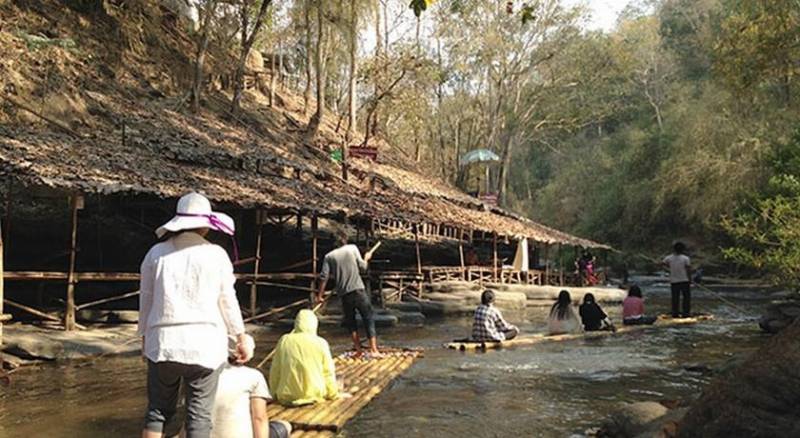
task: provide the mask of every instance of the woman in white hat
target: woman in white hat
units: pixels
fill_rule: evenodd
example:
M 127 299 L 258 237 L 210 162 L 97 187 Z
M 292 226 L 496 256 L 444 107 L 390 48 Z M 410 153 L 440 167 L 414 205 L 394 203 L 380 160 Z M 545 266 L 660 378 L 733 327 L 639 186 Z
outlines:
M 244 363 L 253 357 L 252 343 L 247 342 L 240 310 L 234 287 L 235 280 L 232 263 L 224 249 L 207 241 L 204 237 L 212 230 L 233 235 L 235 228 L 233 220 L 227 215 L 212 211 L 208 199 L 198 193 L 189 193 L 178 200 L 176 216 L 156 230 L 156 234 L 164 240 L 151 248 L 141 264 L 140 303 L 138 334 L 143 337 L 143 354 L 148 366 L 147 377 L 148 405 L 142 437 L 147 438 L 163 437 L 165 433 L 165 426 L 174 423 L 179 389 L 182 380 L 186 391 L 186 433 L 189 438 L 209 438 L 212 424 L 211 418 L 219 374 L 227 358 L 227 335 L 237 338 L 237 362 Z

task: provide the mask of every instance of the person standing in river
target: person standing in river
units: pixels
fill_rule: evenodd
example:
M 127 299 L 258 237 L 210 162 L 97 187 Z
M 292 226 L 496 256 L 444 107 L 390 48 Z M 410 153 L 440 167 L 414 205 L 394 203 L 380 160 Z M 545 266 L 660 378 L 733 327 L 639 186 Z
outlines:
M 673 318 L 682 317 L 689 317 L 691 314 L 691 293 L 690 289 L 691 269 L 691 265 L 690 258 L 684 254 L 686 249 L 685 245 L 681 242 L 676 242 L 673 247 L 673 253 L 663 259 L 663 264 L 669 271 L 669 275 L 671 290 L 671 314 Z M 683 301 L 681 307 L 681 297 Z
M 186 418 L 185 433 L 188 438 L 210 438 L 214 400 L 220 373 L 228 358 L 228 334 L 236 339 L 236 361 L 243 364 L 253 357 L 253 345 L 247 338 L 234 286 L 233 266 L 226 250 L 204 239 L 211 229 L 233 236 L 235 223 L 228 215 L 212 211 L 209 200 L 197 193 L 189 193 L 178 200 L 176 216 L 156 230 L 157 237 L 165 239 L 151 248 L 141 264 L 138 334 L 142 337 L 142 354 L 147 363 L 147 390 L 148 402 L 142 438 L 159 438 L 165 436 L 166 429 L 175 426 L 177 404 L 181 382 L 186 394 Z
M 370 299 L 366 293 L 364 284 L 360 274 L 361 270 L 366 270 L 372 253 L 368 251 L 363 258 L 357 246 L 353 244 L 348 244 L 347 236 L 344 231 L 339 231 L 335 237 L 338 247 L 325 255 L 319 277 L 319 284 L 316 296 L 317 302 L 322 302 L 328 279 L 333 276 L 335 283 L 334 290 L 341 300 L 344 317 L 344 324 L 350 330 L 355 352 L 360 354 L 362 350 L 356 317 L 356 310 L 360 314 L 365 327 L 369 343 L 369 351 L 373 354 L 378 354 L 377 337 L 374 319 L 374 314 Z

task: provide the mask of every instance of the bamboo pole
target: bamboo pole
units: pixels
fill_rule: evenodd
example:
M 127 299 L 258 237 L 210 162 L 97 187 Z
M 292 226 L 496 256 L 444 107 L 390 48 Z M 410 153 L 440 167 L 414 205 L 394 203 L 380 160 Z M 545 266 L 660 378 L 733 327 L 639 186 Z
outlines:
M 117 296 L 93 301 L 75 306 L 76 310 L 80 310 L 97 305 L 115 301 L 138 295 L 140 292 L 139 290 L 131 292 L 121 295 Z
M 251 316 L 243 320 L 245 323 L 257 320 L 289 309 L 295 307 L 308 303 L 308 299 L 302 299 L 287 305 L 269 310 L 260 314 Z
M 260 210 L 255 210 L 255 220 L 257 231 L 254 268 L 253 275 L 254 280 L 251 284 L 250 291 L 250 305 L 249 307 L 251 315 L 255 315 L 257 311 L 257 287 L 258 289 L 257 281 L 259 276 L 261 252 L 263 228 Z
M 62 319 L 58 317 L 51 314 L 40 311 L 36 309 L 10 300 L 6 298 L 3 300 L 5 304 L 25 311 L 41 318 L 51 321 L 62 322 Z
M 312 267 L 311 294 L 314 294 L 318 286 L 317 282 L 318 276 L 318 217 L 316 213 L 313 213 L 311 220 L 312 244 L 312 256 L 311 261 Z
M 260 281 L 255 282 L 250 282 L 249 284 L 255 283 L 259 286 L 267 286 L 278 287 L 287 289 L 303 291 L 308 292 L 315 292 L 316 290 L 310 287 L 303 286 L 299 286 L 287 284 L 270 282 Z
M 422 272 L 421 255 L 420 250 L 419 239 L 418 226 L 415 224 L 413 229 L 415 242 L 416 256 L 417 270 L 417 274 L 421 274 Z
M 77 253 L 77 237 L 78 209 L 83 205 L 83 199 L 81 195 L 73 195 L 70 197 L 71 217 L 71 231 L 69 268 L 67 281 L 66 304 L 66 309 L 64 317 L 64 325 L 66 331 L 71 331 L 75 329 L 75 305 L 74 292 L 77 281 L 75 274 L 75 265 Z
M 498 252 L 497 245 L 498 237 L 496 231 L 493 234 L 493 281 L 497 283 L 498 277 Z

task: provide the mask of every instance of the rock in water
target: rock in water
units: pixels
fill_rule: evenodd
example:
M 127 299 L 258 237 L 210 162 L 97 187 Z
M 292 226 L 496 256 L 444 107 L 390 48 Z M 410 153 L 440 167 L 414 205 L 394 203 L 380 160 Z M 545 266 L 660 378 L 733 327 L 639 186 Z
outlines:
M 780 332 L 734 370 L 717 379 L 710 384 L 699 399 L 691 406 L 688 413 L 680 423 L 678 432 L 680 437 L 781 437 L 800 436 L 800 369 L 797 365 L 800 361 L 800 321 L 796 320 L 793 324 Z
M 787 301 L 789 302 L 774 303 L 769 306 L 764 314 L 759 321 L 759 327 L 763 330 L 769 333 L 777 333 L 792 324 L 800 314 L 800 303 L 793 301 Z
M 603 424 L 597 436 L 612 437 L 635 437 L 643 433 L 651 423 L 667 414 L 668 409 L 660 403 L 654 402 L 638 402 L 623 404 L 619 410 L 611 414 Z

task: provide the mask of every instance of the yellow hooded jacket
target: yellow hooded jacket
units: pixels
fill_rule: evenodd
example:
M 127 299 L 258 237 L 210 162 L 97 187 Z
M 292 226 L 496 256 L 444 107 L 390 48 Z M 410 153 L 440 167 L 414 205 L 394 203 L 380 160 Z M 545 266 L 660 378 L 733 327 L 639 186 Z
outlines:
M 277 345 L 269 375 L 269 386 L 274 397 L 281 405 L 295 406 L 313 403 L 324 400 L 331 400 L 338 397 L 338 389 L 335 377 L 335 367 L 327 341 L 317 335 L 318 319 L 311 310 L 304 309 L 297 314 L 293 331 L 281 337 Z

